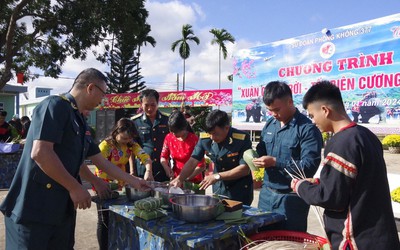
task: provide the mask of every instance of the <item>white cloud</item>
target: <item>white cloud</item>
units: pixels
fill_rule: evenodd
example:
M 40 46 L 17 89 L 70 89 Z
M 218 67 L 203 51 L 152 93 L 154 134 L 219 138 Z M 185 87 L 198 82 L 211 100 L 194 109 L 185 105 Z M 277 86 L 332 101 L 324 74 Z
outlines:
M 150 45 L 142 48 L 140 60 L 141 74 L 143 75 L 148 87 L 156 88 L 158 90 L 176 90 L 176 84 L 177 72 L 180 76 L 180 85 L 182 81 L 183 62 L 179 55 L 178 51 L 171 52 L 171 44 L 175 41 L 181 38 L 181 27 L 186 24 L 191 24 L 195 35 L 199 37 L 201 43 L 198 46 L 194 43 L 190 43 L 191 51 L 191 55 L 186 62 L 186 90 L 205 89 L 214 89 L 218 88 L 218 45 L 211 45 L 212 35 L 209 31 L 212 28 L 218 28 L 218 24 L 213 27 L 198 27 L 207 17 L 199 4 L 186 4 L 179 1 L 173 1 L 164 3 L 148 0 L 146 3 L 146 8 L 149 12 L 148 22 L 151 26 L 151 30 L 150 35 L 154 37 L 157 43 L 155 49 Z M 221 88 L 231 88 L 231 83 L 227 80 L 227 76 L 232 73 L 233 68 L 232 63 L 232 55 L 242 48 L 248 48 L 255 45 L 254 43 L 244 40 L 236 38 L 236 44 L 227 43 L 228 55 L 227 59 L 221 61 Z M 95 67 L 102 71 L 109 71 L 108 66 L 97 62 L 90 51 L 86 61 L 74 60 L 69 58 L 63 67 L 63 76 L 67 76 L 73 78 L 82 70 L 89 67 Z M 41 77 L 30 84 L 37 86 L 47 86 L 54 89 L 53 94 L 63 92 L 69 90 L 73 80 L 58 79 L 58 80 Z

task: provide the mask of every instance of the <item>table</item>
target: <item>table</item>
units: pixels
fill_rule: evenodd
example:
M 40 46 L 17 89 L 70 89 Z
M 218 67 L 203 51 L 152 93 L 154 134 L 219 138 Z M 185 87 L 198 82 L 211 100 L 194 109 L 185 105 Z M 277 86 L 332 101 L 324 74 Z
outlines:
M 22 154 L 22 149 L 21 149 L 16 152 L 10 153 L 0 153 L 0 189 L 6 189 L 10 187 L 12 180 L 14 176 Z
M 189 223 L 184 221 L 178 220 L 170 210 L 167 210 L 167 216 L 152 220 L 147 221 L 137 217 L 133 213 L 133 203 L 128 201 L 124 195 L 113 201 L 107 201 L 101 205 L 110 210 L 109 221 L 109 249 L 239 249 L 239 245 L 238 230 L 241 228 L 246 234 L 256 232 L 258 228 L 264 226 L 279 222 L 285 219 L 284 215 L 269 212 L 257 208 L 246 206 L 243 207 L 243 216 L 249 218 L 247 223 L 241 224 L 226 224 L 222 221 L 213 220 L 205 223 Z

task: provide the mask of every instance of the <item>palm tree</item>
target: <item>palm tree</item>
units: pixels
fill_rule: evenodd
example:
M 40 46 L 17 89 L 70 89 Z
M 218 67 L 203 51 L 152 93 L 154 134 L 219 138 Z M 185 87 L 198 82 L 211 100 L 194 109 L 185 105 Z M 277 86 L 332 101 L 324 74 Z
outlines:
M 156 41 L 152 36 L 148 35 L 150 33 L 151 29 L 150 25 L 148 25 L 146 24 L 140 31 L 140 33 L 136 36 L 137 52 L 137 73 L 139 73 L 139 66 L 141 53 L 140 50 L 143 45 L 147 47 L 147 43 L 154 47 L 155 47 L 156 43 Z
M 214 39 L 211 42 L 212 45 L 217 44 L 218 44 L 219 48 L 219 90 L 221 87 L 221 53 L 222 51 L 223 58 L 226 59 L 227 57 L 227 49 L 225 45 L 225 42 L 228 41 L 232 43 L 236 42 L 235 41 L 235 38 L 228 32 L 224 29 L 210 29 L 212 30 L 208 31 L 214 35 Z
M 188 43 L 188 41 L 193 41 L 198 45 L 200 42 L 199 38 L 195 36 L 191 25 L 187 24 L 182 26 L 182 38 L 172 43 L 171 48 L 172 51 L 174 52 L 177 46 L 179 45 L 179 53 L 181 57 L 183 60 L 183 87 L 182 89 L 184 92 L 185 88 L 185 60 L 189 58 L 190 54 L 190 47 Z

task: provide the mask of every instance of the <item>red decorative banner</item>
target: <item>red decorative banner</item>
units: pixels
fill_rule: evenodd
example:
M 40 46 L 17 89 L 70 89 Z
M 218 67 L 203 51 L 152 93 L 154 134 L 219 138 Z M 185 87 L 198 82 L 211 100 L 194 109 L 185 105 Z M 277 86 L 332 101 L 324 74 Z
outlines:
M 228 106 L 232 105 L 232 89 L 222 89 L 218 90 L 201 90 L 195 91 L 173 92 L 159 92 L 160 97 L 159 100 L 159 107 L 180 107 L 183 101 L 187 105 L 194 107 L 217 106 Z M 103 109 L 134 108 L 139 108 L 140 104 L 139 93 L 124 93 L 122 94 L 110 94 L 106 95 L 100 108 Z

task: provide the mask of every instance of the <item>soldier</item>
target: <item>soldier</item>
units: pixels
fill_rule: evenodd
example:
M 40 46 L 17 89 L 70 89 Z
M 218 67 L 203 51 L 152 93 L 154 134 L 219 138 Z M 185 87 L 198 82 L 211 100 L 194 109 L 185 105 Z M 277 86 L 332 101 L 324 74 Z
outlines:
M 116 178 L 124 181 L 138 189 L 147 188 L 146 182 L 124 172 L 104 158 L 101 154 L 98 147 L 92 140 L 84 118 L 81 113 L 85 110 L 93 110 L 101 101 L 106 94 L 107 84 L 107 79 L 100 71 L 90 68 L 81 72 L 75 80 L 70 92 L 62 96 L 50 96 L 45 99 L 34 109 L 30 129 L 23 152 L 9 191 L 0 207 L 0 211 L 4 213 L 6 240 L 6 249 L 73 249 L 76 218 L 76 209 L 85 209 L 91 207 L 91 195 L 81 184 L 80 177 L 93 181 L 93 175 L 86 166 L 81 168 L 85 159 L 89 159 L 101 169 Z M 106 199 L 110 194 L 105 194 Z
M 279 229 L 299 231 L 307 231 L 307 218 L 309 210 L 309 205 L 305 203 L 302 199 L 292 192 L 290 185 L 291 178 L 286 171 L 292 172 L 297 167 L 303 171 L 307 177 L 312 177 L 317 171 L 321 158 L 322 136 L 318 130 L 305 115 L 301 114 L 299 110 L 295 107 L 291 90 L 285 82 L 279 81 L 272 81 L 265 86 L 263 99 L 266 106 L 272 116 L 266 123 L 261 133 L 260 141 L 257 146 L 257 152 L 260 157 L 253 160 L 255 166 L 261 168 L 265 168 L 263 186 L 260 192 L 258 208 L 286 215 L 286 221 L 279 225 Z
M 214 110 L 207 115 L 206 120 L 205 129 L 207 133 L 200 133 L 200 139 L 195 148 L 190 159 L 184 166 L 180 175 L 171 181 L 171 185 L 177 186 L 181 186 L 184 181 L 191 175 L 200 160 L 203 159 L 205 153 L 215 163 L 214 175 L 206 176 L 200 184 L 200 189 L 205 189 L 212 184 L 213 193 L 227 196 L 231 199 L 243 202 L 246 205 L 251 205 L 253 198 L 253 184 L 250 170 L 243 158 L 244 151 L 251 148 L 252 144 L 250 140 L 249 135 L 230 126 L 230 122 L 226 112 L 218 110 Z
M 137 115 L 132 118 L 139 134 L 139 143 L 146 153 L 151 156 L 152 164 L 152 174 L 155 181 L 166 181 L 170 180 L 169 175 L 167 175 L 170 171 L 164 169 L 160 162 L 160 157 L 165 136 L 169 133 L 168 124 L 168 116 L 162 113 L 158 110 L 159 94 L 155 89 L 146 89 L 141 92 L 139 97 L 143 111 L 143 113 Z M 139 177 L 143 177 L 145 175 L 145 171 L 151 171 L 144 169 L 146 168 L 137 161 L 136 167 L 137 167 L 136 173 Z

